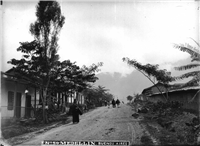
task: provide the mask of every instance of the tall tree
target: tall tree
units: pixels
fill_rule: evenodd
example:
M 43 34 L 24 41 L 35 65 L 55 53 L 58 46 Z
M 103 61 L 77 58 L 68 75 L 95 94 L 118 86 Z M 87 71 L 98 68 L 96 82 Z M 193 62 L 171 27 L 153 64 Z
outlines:
M 18 71 L 22 72 L 26 75 L 35 80 L 37 79 L 43 92 L 43 119 L 44 123 L 46 123 L 45 108 L 47 93 L 47 92 L 52 75 L 53 71 L 55 68 L 58 62 L 59 56 L 57 53 L 58 47 L 58 36 L 60 31 L 63 26 L 65 18 L 61 13 L 61 11 L 59 3 L 55 1 L 39 1 L 36 7 L 36 14 L 37 20 L 33 23 L 30 26 L 30 32 L 34 37 L 34 41 L 30 42 L 19 43 L 22 45 L 16 50 L 24 53 L 23 58 L 19 60 L 13 59 L 8 63 L 10 63 L 14 65 Z
M 200 79 L 200 62 L 199 64 L 200 60 L 200 44 L 196 42 L 196 41 L 192 39 L 196 44 L 197 46 L 197 48 L 186 43 L 184 44 L 174 44 L 174 48 L 176 48 L 180 50 L 181 51 L 189 53 L 192 60 L 190 61 L 192 62 L 196 62 L 194 63 L 193 63 L 177 67 L 175 67 L 175 69 L 180 71 L 187 70 L 191 69 L 196 68 L 197 70 L 187 72 L 187 73 L 180 75 L 182 76 L 175 77 L 176 80 L 180 80 L 191 77 L 193 78 L 189 80 L 189 81 L 184 84 L 184 86 L 188 86 L 199 85 Z M 199 89 L 192 99 L 194 99 L 196 96 L 200 91 Z
M 172 77 L 170 72 L 166 72 L 168 71 L 165 69 L 159 69 L 159 65 L 158 64 L 156 65 L 149 64 L 143 65 L 135 60 L 132 60 L 128 58 L 124 58 L 122 59 L 125 63 L 126 61 L 128 65 L 133 67 L 140 72 L 146 77 L 155 85 L 158 90 L 168 102 L 168 95 L 167 93 L 167 97 L 165 97 L 165 96 L 160 89 L 156 84 L 156 82 L 158 82 L 163 83 L 166 88 L 167 92 L 168 93 L 168 89 L 167 89 L 169 82 L 175 81 L 174 80 L 174 78 Z

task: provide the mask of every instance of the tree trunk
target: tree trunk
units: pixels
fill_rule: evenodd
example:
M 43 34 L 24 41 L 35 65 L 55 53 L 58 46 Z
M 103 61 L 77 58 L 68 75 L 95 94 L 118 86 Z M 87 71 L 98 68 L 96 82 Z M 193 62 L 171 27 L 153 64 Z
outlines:
M 140 72 L 152 82 L 159 91 L 166 101 L 168 102 L 168 101 L 167 97 L 165 97 L 161 90 L 159 88 L 156 84 L 151 78 L 141 71 L 142 70 L 136 69 Z
M 57 109 L 61 108 L 60 107 L 60 94 L 62 93 L 59 92 L 58 96 Z

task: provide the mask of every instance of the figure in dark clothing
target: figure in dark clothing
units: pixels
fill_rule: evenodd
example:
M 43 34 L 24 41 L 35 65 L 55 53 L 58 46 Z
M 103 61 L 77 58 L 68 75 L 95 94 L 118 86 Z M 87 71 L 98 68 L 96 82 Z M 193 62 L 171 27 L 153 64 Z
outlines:
M 73 121 L 73 123 L 79 123 L 79 115 L 82 115 L 82 113 L 79 107 L 78 107 L 76 99 L 74 99 L 74 103 L 73 104 L 70 108 L 69 110 L 69 114 L 72 115 Z
M 112 101 L 113 108 L 117 107 L 116 106 L 116 103 L 114 99 Z
M 105 99 L 104 103 L 106 107 L 107 105 L 107 101 Z
M 120 104 L 120 102 L 117 98 L 116 103 L 118 108 Z

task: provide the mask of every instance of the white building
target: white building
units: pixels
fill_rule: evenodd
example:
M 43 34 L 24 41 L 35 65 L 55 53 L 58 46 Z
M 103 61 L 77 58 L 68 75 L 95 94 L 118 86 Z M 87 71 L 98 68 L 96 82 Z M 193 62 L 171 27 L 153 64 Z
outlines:
M 2 119 L 6 119 L 16 117 L 16 118 L 25 117 L 30 117 L 31 115 L 31 107 L 36 107 L 37 104 L 39 104 L 39 94 L 36 88 L 32 86 L 32 88 L 28 83 L 28 82 L 23 79 L 18 79 L 14 76 L 13 71 L 12 69 L 5 72 L 6 73 L 1 72 L 1 117 Z

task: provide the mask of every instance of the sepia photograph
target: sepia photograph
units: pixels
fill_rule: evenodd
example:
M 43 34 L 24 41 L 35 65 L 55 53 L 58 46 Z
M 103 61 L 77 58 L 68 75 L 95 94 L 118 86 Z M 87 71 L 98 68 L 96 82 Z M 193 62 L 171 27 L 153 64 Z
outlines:
M 98 145 L 117 146 L 137 146 L 200 145 L 200 40 L 199 36 L 200 14 L 200 1 L 196 0 L 48 0 L 0 0 L 0 68 L 1 72 L 0 105 L 0 146 L 54 146 L 58 145 L 73 146 L 85 145 L 90 146 Z

